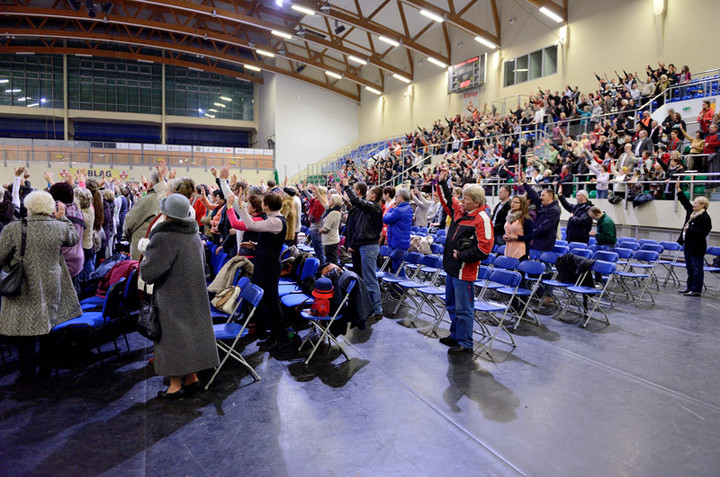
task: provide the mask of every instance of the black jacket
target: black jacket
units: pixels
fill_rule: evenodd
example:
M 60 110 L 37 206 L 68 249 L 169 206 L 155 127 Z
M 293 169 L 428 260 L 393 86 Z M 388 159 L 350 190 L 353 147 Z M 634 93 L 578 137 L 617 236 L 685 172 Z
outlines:
M 504 240 L 502 238 L 504 234 L 504 227 L 508 213 L 510 209 L 510 199 L 504 204 L 498 203 L 492 212 L 493 225 L 495 241 L 499 244 L 503 244 Z
M 688 224 L 688 228 L 683 236 L 682 230 L 677 242 L 684 246 L 685 253 L 692 256 L 701 257 L 705 255 L 707 247 L 707 238 L 712 228 L 711 218 L 706 211 L 693 219 L 690 218 L 693 211 L 690 201 L 682 190 L 677 190 L 677 198 L 686 210 L 686 217 L 683 227 Z
M 589 209 L 594 205 L 589 200 L 583 204 L 578 203 L 571 205 L 564 196 L 560 196 L 559 199 L 562 207 L 573 215 L 568 220 L 566 233 L 568 242 L 576 242 L 589 243 L 589 234 L 592 229 L 593 222 L 588 213 Z
M 345 231 L 346 238 L 345 247 L 357 250 L 361 245 L 375 244 L 379 243 L 380 235 L 383 226 L 382 215 L 382 209 L 378 203 L 358 198 L 350 186 L 344 188 L 353 207 L 348 214 Z

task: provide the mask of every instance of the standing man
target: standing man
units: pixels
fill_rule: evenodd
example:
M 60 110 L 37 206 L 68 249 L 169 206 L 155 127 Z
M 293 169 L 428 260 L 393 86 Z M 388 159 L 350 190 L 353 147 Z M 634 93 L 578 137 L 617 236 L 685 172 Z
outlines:
M 563 208 L 571 214 L 568 220 L 567 227 L 567 242 L 579 242 L 587 244 L 589 242 L 590 232 L 592 228 L 592 220 L 587 213 L 594 204 L 588 200 L 588 194 L 586 190 L 579 190 L 576 195 L 577 202 L 575 205 L 571 205 L 564 196 L 562 188 L 558 188 L 559 200 Z
M 492 214 L 492 219 L 495 243 L 502 246 L 505 242 L 503 238 L 504 232 L 505 234 L 504 228 L 507 216 L 510 209 L 510 198 L 512 190 L 511 185 L 501 185 L 498 194 L 499 203 L 494 207 Z
M 382 306 L 380 289 L 376 274 L 376 268 L 380 235 L 383 225 L 381 208 L 379 202 L 382 196 L 382 189 L 377 186 L 373 187 L 368 194 L 367 185 L 363 182 L 357 182 L 353 188 L 349 187 L 347 177 L 342 177 L 341 182 L 346 197 L 353 207 L 348 214 L 345 233 L 346 237 L 345 245 L 352 256 L 354 271 L 361 276 L 365 284 L 373 304 L 374 314 L 373 319 L 382 317 Z M 367 200 L 363 199 L 367 194 Z
M 546 188 L 541 191 L 540 195 L 535 191 L 533 187 L 525 183 L 526 177 L 522 171 L 520 177 L 520 182 L 523 186 L 527 194 L 528 198 L 536 207 L 537 211 L 535 220 L 533 224 L 533 239 L 531 243 L 531 248 L 542 251 L 552 251 L 555 244 L 561 211 L 552 189 Z
M 615 248 L 616 242 L 616 228 L 614 223 L 610 217 L 597 207 L 594 206 L 589 209 L 588 214 L 591 218 L 597 222 L 597 231 L 591 231 L 590 235 L 596 237 L 596 244 L 599 250 L 604 250 L 611 251 Z
M 442 191 L 441 202 L 448 216 L 452 218 L 443 255 L 443 267 L 447 274 L 445 303 L 451 320 L 450 335 L 439 341 L 449 347 L 448 354 L 458 354 L 473 351 L 474 300 L 473 283 L 476 279 L 480 261 L 485 259 L 491 251 L 494 243 L 492 222 L 485 210 L 485 191 L 480 185 L 471 185 L 464 190 L 462 203 L 453 203 L 452 191 L 447 183 L 449 172 L 443 169 L 439 177 L 439 186 Z
M 387 210 L 383 218 L 383 222 L 388 225 L 387 232 L 387 241 L 392 250 L 408 250 L 410 246 L 410 238 L 413 215 L 413 211 L 410 202 L 410 195 L 407 189 L 398 189 L 395 194 L 395 206 Z M 392 267 L 393 271 L 397 273 L 402 260 L 393 259 Z M 400 269 L 400 276 L 405 276 L 404 271 Z

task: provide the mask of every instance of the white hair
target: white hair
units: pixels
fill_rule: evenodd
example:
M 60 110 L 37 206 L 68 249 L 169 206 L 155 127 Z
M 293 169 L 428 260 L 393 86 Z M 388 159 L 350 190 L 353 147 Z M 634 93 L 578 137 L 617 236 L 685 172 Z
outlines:
M 576 194 L 576 198 L 580 196 L 582 196 L 586 198 L 587 199 L 589 199 L 589 196 L 587 191 L 585 190 L 578 190 Z
M 395 196 L 399 196 L 403 198 L 403 200 L 407 202 L 411 200 L 410 194 L 408 190 L 403 188 L 399 188 L 401 189 L 397 189 Z
M 337 194 L 333 194 L 330 199 L 334 207 L 335 206 L 340 206 L 344 203 L 343 202 L 342 196 L 336 193 Z
M 26 196 L 24 200 L 24 204 L 28 212 L 28 215 L 51 215 L 55 210 L 55 201 L 49 193 L 44 191 L 33 191 Z

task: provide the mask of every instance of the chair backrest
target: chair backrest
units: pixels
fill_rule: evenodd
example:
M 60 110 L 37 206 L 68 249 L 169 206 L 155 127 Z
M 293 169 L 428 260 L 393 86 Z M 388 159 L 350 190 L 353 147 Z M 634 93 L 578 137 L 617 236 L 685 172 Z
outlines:
M 301 281 L 308 277 L 316 274 L 318 270 L 319 266 L 319 259 L 312 257 L 307 258 L 303 264 L 302 270 L 299 277 Z
M 530 260 L 538 260 L 542 254 L 542 251 L 535 249 L 530 249 L 528 254 Z
M 559 245 L 566 246 L 568 245 L 568 242 L 565 240 L 557 239 L 555 243 L 555 245 Z
M 640 250 L 649 250 L 656 251 L 660 254 L 662 254 L 664 250 L 663 246 L 656 243 L 655 244 L 647 243 L 641 245 Z
M 707 254 L 715 256 L 720 256 L 720 247 L 716 246 L 712 246 L 707 248 L 706 253 Z M 678 245 L 679 247 L 679 244 L 675 244 Z
M 528 260 L 520 262 L 517 268 L 517 271 L 531 277 L 535 277 L 540 276 L 545 272 L 545 264 L 538 261 Z
M 490 280 L 497 283 L 510 287 L 517 287 L 521 282 L 522 276 L 519 272 L 495 268 L 492 272 L 490 276 Z
M 501 255 L 497 255 L 493 263 L 494 268 L 498 268 L 506 270 L 514 270 L 518 267 L 519 261 L 518 259 Z
M 666 241 L 661 241 L 658 245 L 662 245 L 665 251 L 678 251 L 681 249 L 681 245 L 676 242 Z M 720 247 L 715 247 L 713 248 L 718 248 L 720 252 Z M 712 248 L 714 247 L 709 247 Z
M 634 253 L 633 258 L 638 261 L 651 262 L 656 262 L 659 258 L 659 254 L 657 251 L 647 250 L 639 250 Z
M 442 257 L 435 256 L 431 255 L 427 255 L 422 258 L 421 263 L 422 265 L 433 268 L 437 268 L 438 269 L 442 268 Z
M 441 245 L 445 245 L 446 241 L 446 235 L 438 235 L 436 242 L 437 243 Z
M 572 251 L 576 249 L 586 249 L 588 245 L 588 244 L 580 242 L 570 242 L 568 246 L 570 251 Z
M 418 233 L 421 235 L 427 235 L 429 229 L 427 228 L 429 227 L 421 227 L 418 229 Z
M 603 251 L 602 250 L 594 252 L 592 258 L 596 260 L 600 260 L 608 262 L 613 262 L 613 263 L 618 261 L 619 257 L 618 253 L 611 251 Z
M 633 255 L 633 250 L 631 249 L 626 248 L 622 247 L 619 247 L 614 249 L 614 250 L 618 255 L 620 259 L 628 259 L 632 257 Z
M 392 250 L 389 246 L 385 245 L 379 247 L 379 255 L 385 257 L 389 256 Z
M 540 257 L 540 261 L 542 262 L 549 263 L 554 265 L 559 257 L 564 254 L 562 254 L 557 252 L 543 252 Z
M 110 313 L 119 309 L 120 302 L 122 299 L 124 292 L 127 278 L 123 277 L 109 287 L 104 302 L 103 301 L 102 314 L 103 318 L 106 319 L 110 316 Z
M 588 245 L 594 245 L 598 242 L 597 241 L 595 237 L 589 237 Z
M 405 259 L 408 254 L 408 252 L 404 250 L 400 249 L 395 249 L 390 252 L 390 258 L 396 260 L 401 261 Z
M 575 255 L 580 256 L 584 258 L 588 258 L 588 259 L 592 257 L 593 253 L 590 249 L 586 249 L 577 248 L 569 252 Z
M 500 245 L 495 252 L 498 256 L 504 255 L 505 249 L 506 251 L 506 246 L 504 245 Z
M 405 259 L 405 263 L 407 264 L 411 264 L 415 265 L 419 263 L 424 258 L 423 254 L 416 252 L 411 252 L 406 255 Z
M 444 229 L 438 229 L 435 233 L 438 238 L 446 235 L 446 230 Z
M 239 278 L 235 284 L 235 286 L 239 286 L 241 290 L 243 290 L 247 287 L 250 282 L 250 278 L 246 276 L 243 276 Z
M 651 239 L 642 239 L 638 240 L 638 242 L 640 244 L 641 250 L 643 247 L 643 245 L 650 244 L 657 244 L 659 243 L 655 240 Z
M 478 280 L 482 280 L 486 279 L 490 276 L 491 272 L 491 270 L 489 267 L 481 265 L 478 269 L 478 274 L 477 278 Z
M 481 260 L 480 264 L 482 265 L 486 265 L 487 266 L 492 265 L 497 255 L 494 253 L 490 253 L 486 259 L 482 260 Z
M 434 242 L 431 246 L 431 252 L 434 254 L 441 254 L 444 252 L 444 248 L 442 245 L 435 243 Z
M 250 284 L 241 290 L 241 298 L 248 303 L 254 308 L 258 306 L 262 298 L 264 293 L 263 289 L 254 284 Z
M 627 241 L 623 242 L 618 242 L 618 246 L 622 248 L 626 248 L 631 250 L 634 251 L 639 250 L 640 246 L 641 245 L 637 242 L 633 241 Z
M 570 250 L 568 246 L 566 245 L 558 245 L 557 242 L 552 251 L 560 254 L 563 255 L 569 252 Z
M 596 260 L 592 267 L 592 271 L 604 275 L 610 275 L 615 273 L 617 267 L 616 263 L 602 260 Z M 605 252 L 608 253 L 613 253 L 611 252 Z

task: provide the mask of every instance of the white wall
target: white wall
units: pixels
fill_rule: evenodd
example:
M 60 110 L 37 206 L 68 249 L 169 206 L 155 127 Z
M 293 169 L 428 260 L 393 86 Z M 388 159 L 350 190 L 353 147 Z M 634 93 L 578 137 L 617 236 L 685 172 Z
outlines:
M 274 80 L 275 88 L 275 107 L 276 165 L 281 182 L 287 173 L 288 178 L 297 173 L 309 164 L 314 163 L 352 142 L 358 139 L 358 106 L 355 102 L 336 94 L 311 85 L 281 76 L 276 76 Z
M 275 128 L 276 90 L 276 78 L 275 74 L 263 72 L 263 84 L 256 86 L 258 93 L 258 115 L 257 119 L 258 127 L 257 139 L 258 143 L 255 147 L 260 148 L 267 148 L 267 138 L 274 138 L 276 133 Z

